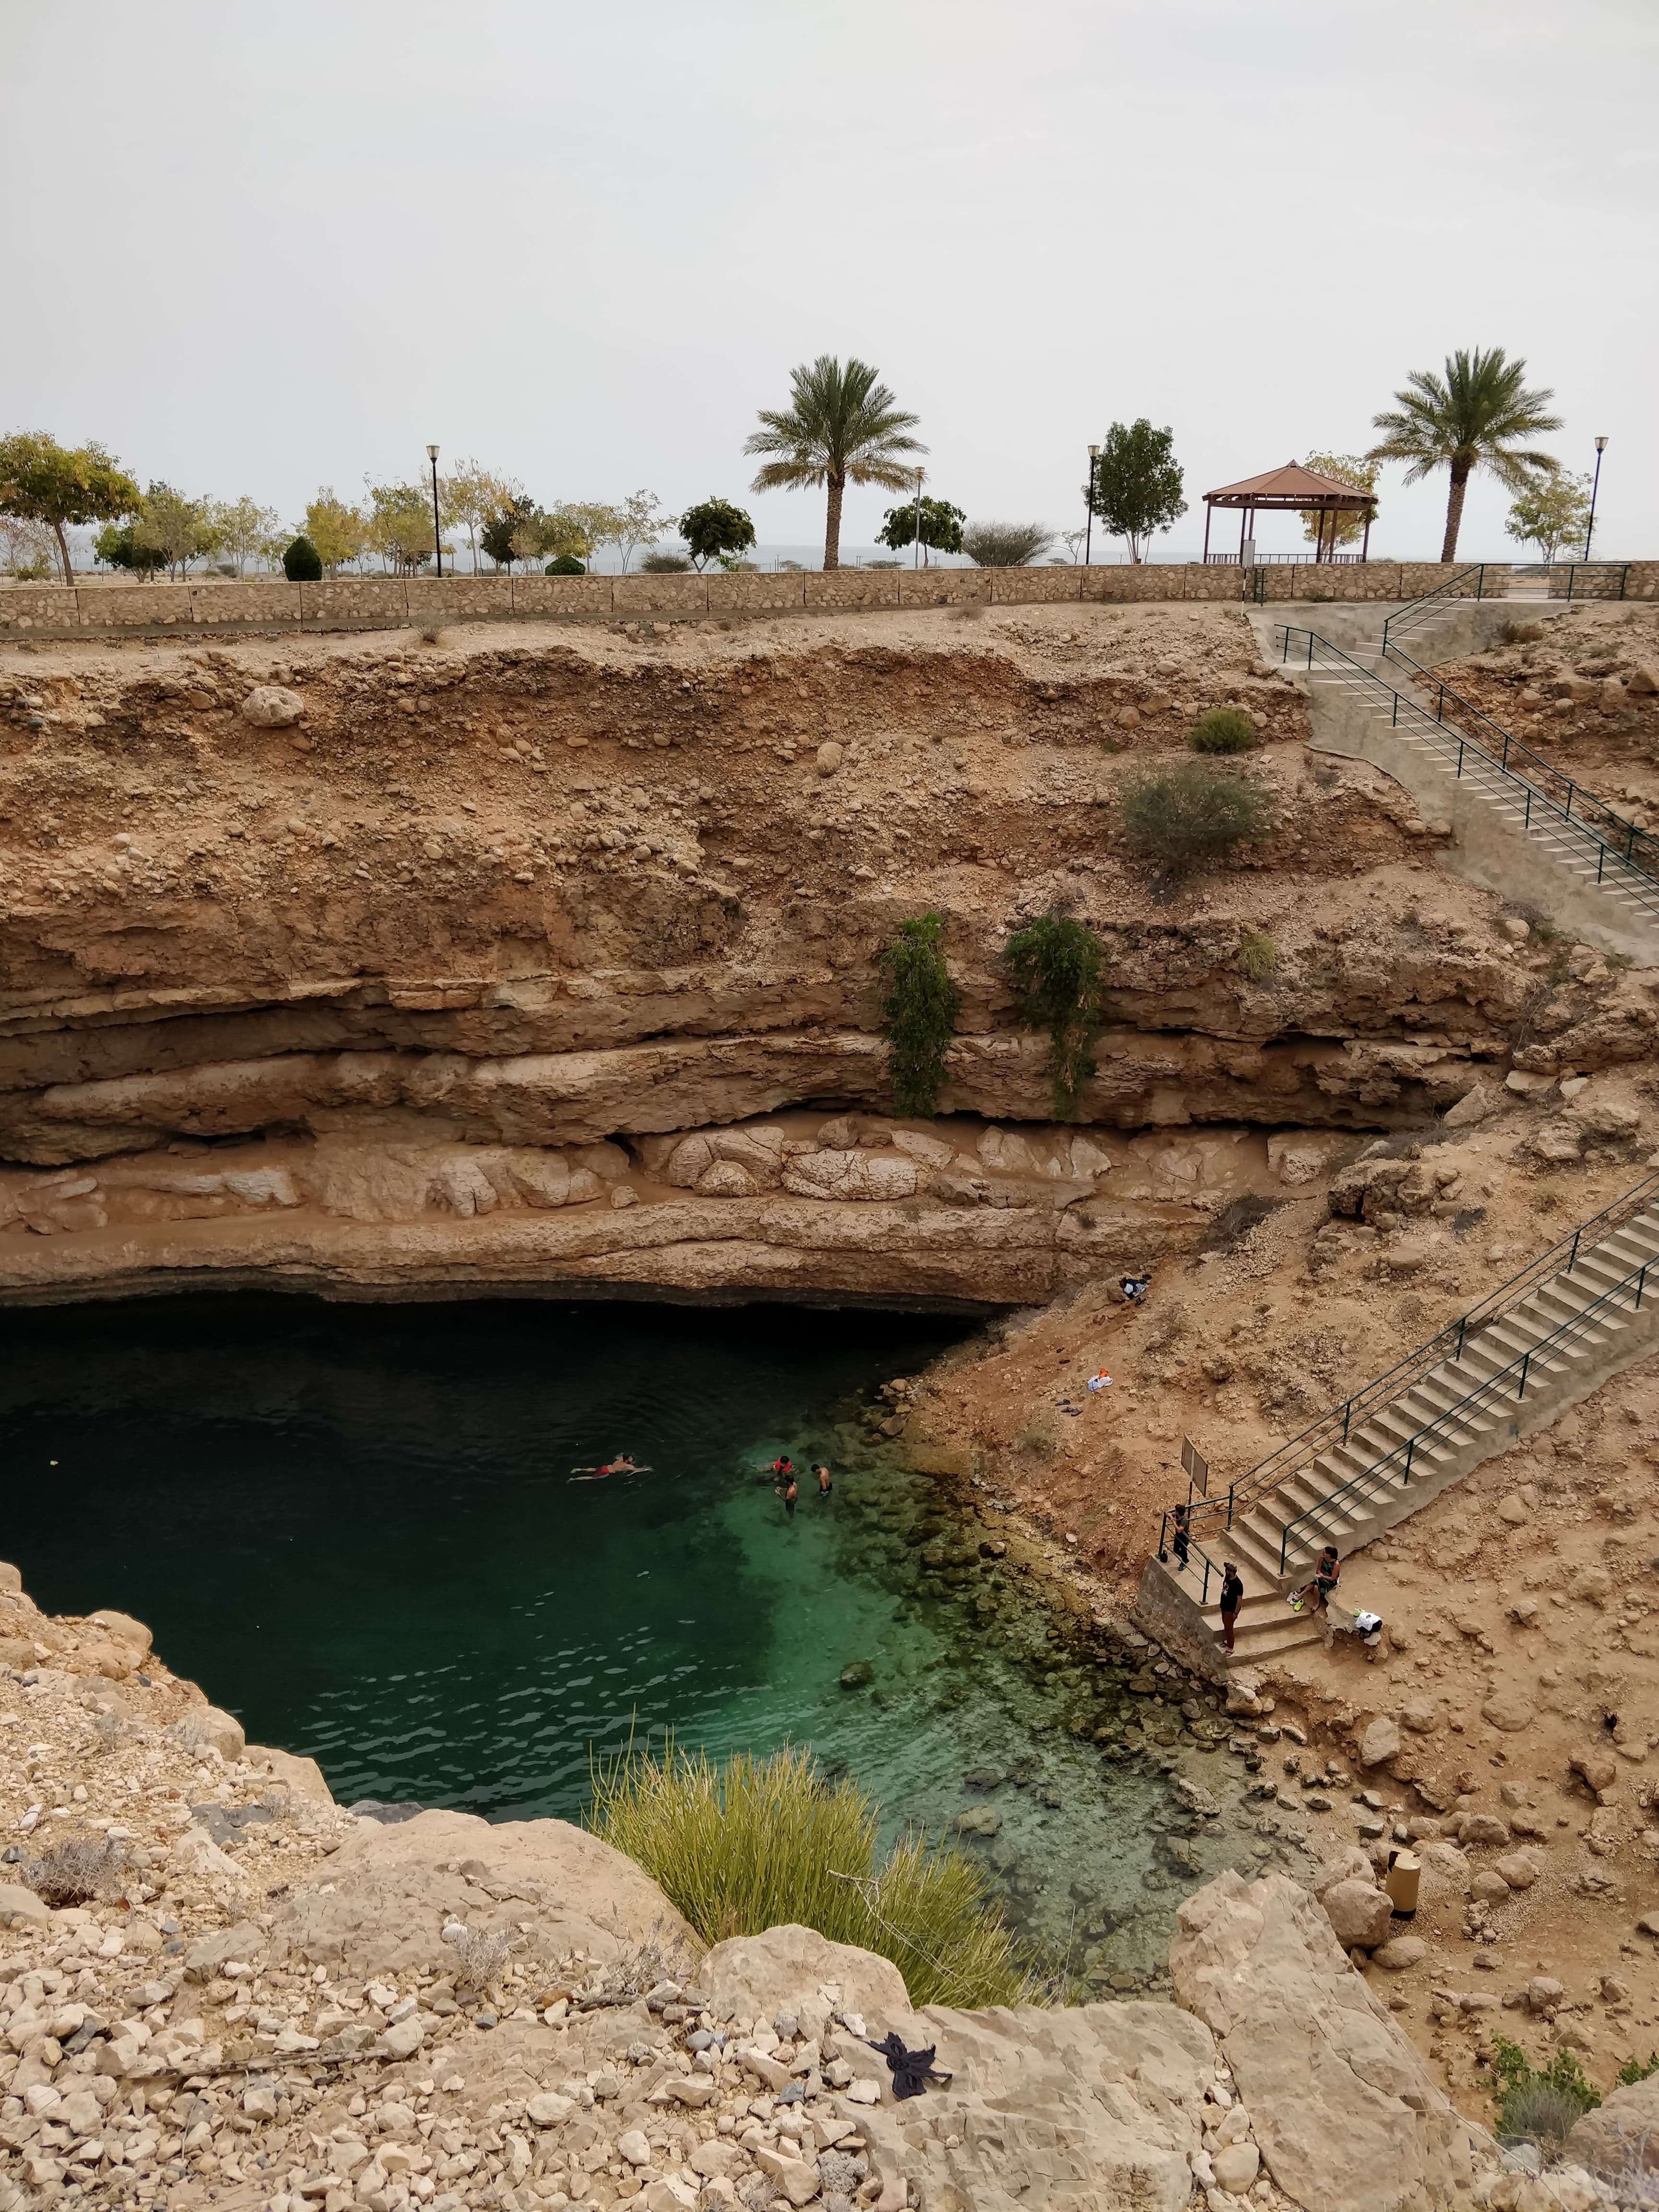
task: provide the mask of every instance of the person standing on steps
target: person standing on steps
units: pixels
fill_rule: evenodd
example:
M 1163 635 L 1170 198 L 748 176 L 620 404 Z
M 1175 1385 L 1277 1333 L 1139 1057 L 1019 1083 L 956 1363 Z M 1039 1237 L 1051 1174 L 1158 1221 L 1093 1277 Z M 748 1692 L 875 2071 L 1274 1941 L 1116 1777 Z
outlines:
M 1224 1563 L 1224 1576 L 1220 1591 L 1219 1607 L 1225 1650 L 1231 1655 L 1234 1650 L 1237 1615 L 1243 1600 L 1244 1589 L 1235 1562 L 1228 1560 Z
M 1189 1527 L 1189 1505 L 1179 1504 L 1172 1508 L 1172 1547 L 1175 1552 L 1178 1571 L 1185 1571 L 1188 1565 Z

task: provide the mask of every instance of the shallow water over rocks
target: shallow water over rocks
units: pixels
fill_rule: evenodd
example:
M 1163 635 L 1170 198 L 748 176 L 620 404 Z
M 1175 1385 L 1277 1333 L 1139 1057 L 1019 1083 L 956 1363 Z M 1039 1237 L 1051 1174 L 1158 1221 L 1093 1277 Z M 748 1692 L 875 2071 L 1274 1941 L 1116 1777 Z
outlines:
M 341 1307 L 246 1296 L 8 1314 L 0 1441 L 15 1478 L 7 1546 L 40 1605 L 55 1612 L 116 1605 L 146 1620 L 162 1653 L 262 1739 L 316 1755 L 337 1796 L 458 1806 L 497 1818 L 581 1812 L 591 1759 L 637 1735 L 724 1752 L 803 1742 L 874 1793 L 888 1829 L 953 1830 L 992 1869 L 1014 1922 L 1096 1988 L 1141 1987 L 1160 1978 L 1175 1902 L 1226 1863 L 1252 1871 L 1285 1848 L 1237 1807 L 1239 1772 L 1209 1691 L 1181 1677 L 1157 1651 L 1048 1609 L 987 1492 L 900 1470 L 860 1418 L 878 1381 L 919 1368 L 963 1334 L 963 1324 L 912 1316 L 521 1304 Z M 763 1470 L 782 1450 L 801 1470 L 801 1498 L 790 1516 Z M 594 1481 L 572 1476 L 627 1450 L 645 1471 Z M 833 1493 L 821 1500 L 807 1469 L 820 1456 L 833 1468 Z

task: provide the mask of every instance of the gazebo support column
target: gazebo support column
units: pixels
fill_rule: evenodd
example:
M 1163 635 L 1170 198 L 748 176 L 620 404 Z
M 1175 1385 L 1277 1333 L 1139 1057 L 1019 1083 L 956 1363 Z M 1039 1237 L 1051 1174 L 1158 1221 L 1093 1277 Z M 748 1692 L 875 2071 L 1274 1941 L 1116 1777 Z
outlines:
M 1213 514 L 1213 506 L 1206 501 L 1206 515 L 1203 556 L 1204 561 L 1207 564 L 1211 525 Z
M 1360 559 L 1362 565 L 1368 561 L 1369 534 L 1375 509 L 1369 507 L 1365 512 L 1364 526 Z

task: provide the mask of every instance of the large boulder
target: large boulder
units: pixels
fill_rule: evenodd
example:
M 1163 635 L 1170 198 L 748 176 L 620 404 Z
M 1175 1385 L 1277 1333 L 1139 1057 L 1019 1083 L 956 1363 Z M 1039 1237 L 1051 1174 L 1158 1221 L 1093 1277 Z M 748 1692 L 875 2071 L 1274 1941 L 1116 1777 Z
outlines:
M 1370 1880 L 1349 1879 L 1338 1881 L 1325 1891 L 1322 1902 L 1334 1935 L 1346 1951 L 1358 1948 L 1370 1951 L 1387 1941 L 1391 1931 L 1392 1903 L 1388 1894 Z
M 1654 2076 L 1607 2093 L 1598 2108 L 1585 2114 L 1571 2129 L 1566 2139 L 1567 2154 L 1594 2172 L 1614 2177 L 1659 2170 L 1659 2076 Z
M 690 1968 L 702 1950 L 691 1929 L 659 1888 L 635 1863 L 586 1831 L 552 1819 L 494 1824 L 466 1813 L 433 1810 L 386 1826 L 365 1820 L 327 1863 L 328 1887 L 301 1893 L 284 1901 L 272 1922 L 271 1948 L 279 1956 L 290 1950 L 313 1964 L 337 1965 L 357 1975 L 408 1972 L 447 1962 L 440 1931 L 451 1917 L 473 1929 L 509 1929 L 527 1919 L 531 1949 L 550 1961 L 577 1948 L 604 1962 L 631 1947 L 651 1941 Z
M 242 718 L 255 727 L 285 727 L 300 720 L 305 713 L 305 702 L 300 694 L 286 687 L 275 685 L 256 686 L 243 701 L 240 710 Z
M 1308 2212 L 1422 2212 L 1461 2202 L 1491 2146 L 1444 2098 L 1413 2047 L 1348 1961 L 1319 1903 L 1289 1878 L 1273 1874 L 1251 1885 L 1230 1869 L 1183 1903 L 1169 1963 L 1178 2001 L 1214 2032 L 1234 2074 L 1271 2179 Z
M 1200 2118 L 1218 2066 L 1213 2039 L 1200 2023 L 1170 2004 L 1136 2002 L 1053 2008 L 1026 2005 L 970 2011 L 931 2006 L 912 2013 L 902 1978 L 889 1962 L 795 1926 L 716 1945 L 699 1968 L 698 1981 L 714 2011 L 769 2021 L 787 2010 L 811 2033 L 831 2008 L 858 2015 L 869 2038 L 896 2030 L 911 2050 L 933 2045 L 952 2079 L 916 2106 L 895 2104 L 885 2062 L 844 2028 L 830 2027 L 838 2051 L 874 2104 L 854 2098 L 845 2106 L 868 2143 L 872 2171 L 899 2203 L 903 2182 L 915 2183 L 924 2203 L 957 2211 L 1042 2204 L 1045 2212 L 1098 2212 L 1098 2208 L 1133 2205 L 1139 2212 L 1187 2212 L 1194 2196 L 1193 2160 L 1203 2152 Z

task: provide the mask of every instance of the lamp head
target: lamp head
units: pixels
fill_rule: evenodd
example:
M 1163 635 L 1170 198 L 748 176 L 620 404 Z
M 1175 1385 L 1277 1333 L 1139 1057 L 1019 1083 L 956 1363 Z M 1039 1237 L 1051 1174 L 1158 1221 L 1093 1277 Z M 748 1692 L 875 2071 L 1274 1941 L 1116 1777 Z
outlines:
M 1598 453 L 1604 451 L 1608 442 L 1608 437 L 1604 434 L 1595 437 L 1595 446 Z
M 439 454 L 439 447 L 435 444 L 428 444 L 427 449 L 429 460 L 435 463 Z
M 1090 444 L 1087 450 L 1091 461 L 1097 459 L 1100 450 L 1099 444 Z

